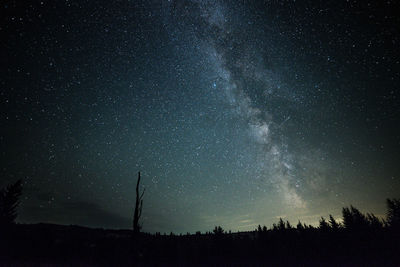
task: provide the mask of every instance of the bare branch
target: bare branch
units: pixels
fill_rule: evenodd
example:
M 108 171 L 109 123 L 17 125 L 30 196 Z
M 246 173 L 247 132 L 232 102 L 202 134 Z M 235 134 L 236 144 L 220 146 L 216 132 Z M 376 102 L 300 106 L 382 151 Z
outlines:
M 140 218 L 142 213 L 143 201 L 144 200 L 141 200 L 139 208 L 138 217 L 139 220 Z
M 139 199 L 142 200 L 143 196 L 145 192 L 145 189 L 147 188 L 144 188 L 142 193 Z

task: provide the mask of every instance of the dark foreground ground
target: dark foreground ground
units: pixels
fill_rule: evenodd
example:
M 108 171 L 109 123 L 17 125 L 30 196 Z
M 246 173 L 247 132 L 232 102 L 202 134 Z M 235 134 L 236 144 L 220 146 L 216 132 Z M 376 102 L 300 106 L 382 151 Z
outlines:
M 76 226 L 66 226 L 46 224 L 37 224 L 33 225 L 17 225 L 13 228 L 1 233 L 0 240 L 0 266 L 54 266 L 96 266 L 100 265 L 109 266 L 190 266 L 194 265 L 221 266 L 354 266 L 400 266 L 400 233 L 385 229 L 349 232 L 344 229 L 324 232 L 318 229 L 273 231 L 224 234 L 201 234 L 177 236 L 173 235 L 155 235 L 143 234 L 135 237 L 131 237 L 131 231 L 125 230 L 113 230 L 93 229 Z

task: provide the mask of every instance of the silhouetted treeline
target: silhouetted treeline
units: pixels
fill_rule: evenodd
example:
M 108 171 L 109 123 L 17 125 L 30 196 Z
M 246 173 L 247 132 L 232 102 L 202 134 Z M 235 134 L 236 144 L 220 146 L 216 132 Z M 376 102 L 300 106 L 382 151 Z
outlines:
M 46 224 L 14 224 L 15 210 L 6 214 L 12 214 L 10 222 L 13 227 L 8 228 L 7 235 L 0 237 L 0 265 L 34 265 L 38 264 L 99 265 L 191 265 L 195 264 L 210 265 L 260 265 L 280 266 L 284 265 L 353 266 L 400 266 L 400 199 L 387 199 L 387 216 L 383 220 L 370 213 L 364 214 L 353 206 L 342 208 L 342 218 L 336 220 L 332 215 L 327 218 L 321 218 L 318 227 L 299 222 L 295 225 L 281 219 L 270 228 L 259 225 L 255 231 L 233 233 L 218 226 L 206 233 L 197 232 L 193 234 L 155 234 L 139 233 L 132 236 L 132 230 L 112 230 L 94 229 L 76 226 L 66 226 Z M 18 197 L 20 190 L 17 185 L 16 189 L 1 190 L 3 196 L 10 194 Z M 17 204 L 14 197 L 12 203 Z

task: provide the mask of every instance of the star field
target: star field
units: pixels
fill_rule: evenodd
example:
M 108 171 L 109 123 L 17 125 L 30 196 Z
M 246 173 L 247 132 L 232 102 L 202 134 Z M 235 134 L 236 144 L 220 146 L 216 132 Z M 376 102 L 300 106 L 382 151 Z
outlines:
M 142 184 L 146 189 L 143 212 L 144 232 L 190 232 L 211 230 L 216 224 L 234 231 L 252 230 L 259 224 L 271 225 L 281 217 L 294 222 L 298 220 L 313 224 L 329 214 L 339 217 L 342 206 L 352 205 L 382 217 L 385 211 L 384 199 L 397 196 L 400 191 L 400 170 L 398 166 L 400 146 L 399 86 L 400 82 L 399 21 L 395 2 L 343 1 L 237 1 L 186 0 L 181 1 L 34 1 L 30 3 L 7 1 L 1 4 L 1 101 L 1 187 L 20 178 L 25 182 L 18 220 L 25 223 L 44 222 L 111 228 L 131 228 L 137 172 L 142 171 Z

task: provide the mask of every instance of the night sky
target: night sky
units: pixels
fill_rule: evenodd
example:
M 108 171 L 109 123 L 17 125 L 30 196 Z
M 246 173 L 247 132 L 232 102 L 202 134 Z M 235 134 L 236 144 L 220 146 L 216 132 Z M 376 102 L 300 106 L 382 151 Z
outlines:
M 144 231 L 180 233 L 211 230 L 216 224 L 233 231 L 253 230 L 258 224 L 270 226 L 281 217 L 295 224 L 300 220 L 315 225 L 321 216 L 341 217 L 341 207 L 352 204 L 362 211 L 385 216 L 385 198 L 400 196 L 400 16 L 395 11 L 395 1 L 213 1 L 209 0 L 29 1 L 5 1 L 1 2 L 0 30 L 1 100 L 0 128 L 1 186 L 23 179 L 24 189 L 17 222 L 26 223 L 46 222 L 109 228 L 131 228 L 138 170 L 142 172 L 142 186 L 146 188 L 142 219 Z

